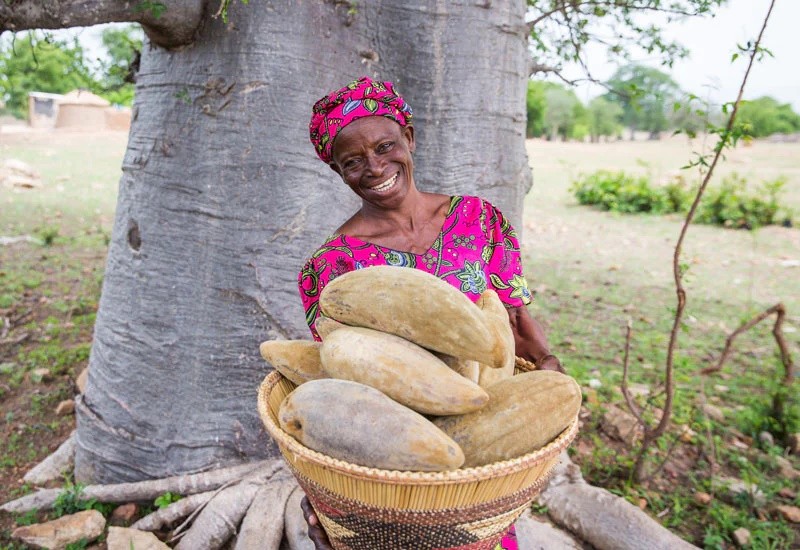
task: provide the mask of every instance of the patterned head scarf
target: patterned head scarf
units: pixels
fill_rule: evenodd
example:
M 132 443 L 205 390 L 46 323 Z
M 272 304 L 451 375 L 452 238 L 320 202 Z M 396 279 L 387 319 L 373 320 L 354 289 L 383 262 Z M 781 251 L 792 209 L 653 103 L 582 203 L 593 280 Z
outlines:
M 332 160 L 332 148 L 335 137 L 343 128 L 357 119 L 369 116 L 382 116 L 392 119 L 403 127 L 412 125 L 412 109 L 395 90 L 391 82 L 374 81 L 365 76 L 329 94 L 318 101 L 313 107 L 311 120 L 309 125 L 310 139 L 320 159 L 329 165 Z

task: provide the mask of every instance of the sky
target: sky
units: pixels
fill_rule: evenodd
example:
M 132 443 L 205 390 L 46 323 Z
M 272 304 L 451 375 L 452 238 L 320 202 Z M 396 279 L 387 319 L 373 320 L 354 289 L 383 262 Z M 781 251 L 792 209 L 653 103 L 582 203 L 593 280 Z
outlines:
M 675 63 L 672 69 L 657 67 L 669 74 L 684 90 L 715 103 L 720 103 L 735 100 L 746 68 L 746 60 L 744 56 L 731 64 L 731 57 L 737 50 L 735 45 L 756 39 L 770 4 L 769 0 L 729 0 L 728 4 L 718 10 L 714 18 L 689 18 L 681 22 L 673 22 L 664 30 L 667 36 L 680 42 L 691 50 L 689 58 Z M 744 99 L 752 99 L 768 94 L 782 103 L 790 103 L 796 112 L 800 113 L 800 27 L 800 0 L 777 0 L 761 43 L 774 54 L 774 58 L 766 57 L 755 64 L 745 89 Z M 602 80 L 608 79 L 617 68 L 607 63 L 604 51 L 589 51 L 589 68 L 595 78 Z M 577 87 L 576 92 L 582 100 L 586 101 L 605 92 L 600 86 L 584 84 Z M 566 67 L 565 74 L 570 78 L 580 77 L 577 67 Z

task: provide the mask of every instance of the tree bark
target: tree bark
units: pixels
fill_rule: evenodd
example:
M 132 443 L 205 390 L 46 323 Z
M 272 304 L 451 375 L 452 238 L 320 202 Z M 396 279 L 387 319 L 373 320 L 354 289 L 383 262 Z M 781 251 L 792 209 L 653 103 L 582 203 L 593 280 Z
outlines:
M 270 367 L 259 357 L 258 344 L 265 339 L 309 337 L 295 283 L 298 270 L 314 248 L 357 207 L 356 197 L 315 155 L 308 140 L 307 125 L 312 104 L 329 91 L 363 74 L 394 81 L 414 110 L 418 144 L 416 171 L 419 188 L 436 192 L 480 195 L 495 203 L 519 227 L 523 199 L 531 178 L 524 147 L 527 52 L 524 2 L 507 0 L 490 3 L 458 1 L 302 2 L 231 2 L 228 25 L 207 15 L 192 46 L 176 51 L 145 45 L 137 81 L 136 100 L 94 338 L 86 393 L 77 403 L 76 479 L 83 482 L 115 483 L 195 472 L 277 454 L 256 416 L 256 389 Z
M 83 0 L 67 2 L 57 2 L 37 0 L 7 0 L 0 3 L 0 33 L 7 30 L 14 31 L 34 28 L 47 29 L 57 29 L 114 22 L 140 22 L 152 43 L 168 48 L 189 44 L 193 40 L 204 15 L 205 0 L 164 0 L 152 1 L 104 0 Z

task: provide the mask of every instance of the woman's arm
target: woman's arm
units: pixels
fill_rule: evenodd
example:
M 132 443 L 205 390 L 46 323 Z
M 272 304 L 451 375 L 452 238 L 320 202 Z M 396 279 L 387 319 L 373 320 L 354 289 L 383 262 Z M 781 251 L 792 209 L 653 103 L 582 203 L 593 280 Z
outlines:
M 530 314 L 525 306 L 507 308 L 509 319 L 515 339 L 515 352 L 517 356 L 532 362 L 541 370 L 552 370 L 564 373 L 564 370 L 558 358 L 551 354 L 544 331 L 541 326 Z

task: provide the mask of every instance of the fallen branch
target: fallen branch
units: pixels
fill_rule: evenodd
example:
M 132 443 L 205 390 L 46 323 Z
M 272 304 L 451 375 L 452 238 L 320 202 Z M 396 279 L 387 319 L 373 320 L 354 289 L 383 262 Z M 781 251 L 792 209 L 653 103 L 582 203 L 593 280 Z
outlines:
M 187 496 L 175 502 L 164 508 L 155 511 L 135 522 L 131 528 L 143 531 L 154 531 L 162 529 L 169 526 L 173 523 L 192 514 L 198 508 L 205 505 L 218 491 L 208 491 Z
M 242 477 L 256 469 L 277 461 L 274 459 L 243 464 L 200 473 L 139 482 L 104 485 L 89 485 L 83 489 L 81 495 L 82 499 L 110 503 L 120 503 L 152 500 L 166 492 L 188 495 L 213 490 L 228 482 Z M 7 512 L 20 513 L 35 509 L 42 510 L 50 510 L 62 489 L 44 489 L 1 505 L 0 510 Z
M 61 478 L 64 472 L 68 472 L 72 470 L 74 463 L 74 458 L 76 445 L 75 440 L 75 432 L 73 431 L 70 435 L 55 451 L 26 473 L 23 479 L 26 483 L 37 485 L 42 485 L 48 482 Z

